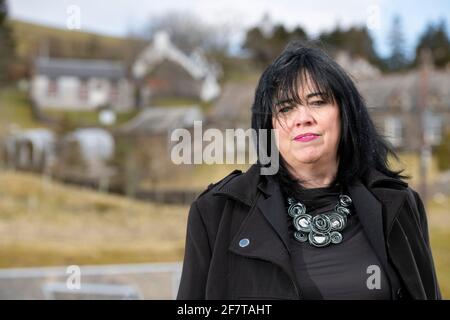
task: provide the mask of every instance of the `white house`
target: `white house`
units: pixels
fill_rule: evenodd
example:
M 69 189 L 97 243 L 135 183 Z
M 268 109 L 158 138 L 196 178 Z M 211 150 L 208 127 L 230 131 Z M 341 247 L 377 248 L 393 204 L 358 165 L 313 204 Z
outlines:
M 34 73 L 31 80 L 31 97 L 38 107 L 43 108 L 55 108 L 67 110 L 94 110 L 106 106 L 117 111 L 124 111 L 130 109 L 133 105 L 133 86 L 126 76 L 126 68 L 121 64 L 113 61 L 99 60 L 61 59 L 40 57 L 35 60 L 34 67 Z
M 145 48 L 137 58 L 132 67 L 133 78 L 140 84 L 141 105 L 147 106 L 151 98 L 160 91 L 164 91 L 165 87 L 170 87 L 179 93 L 183 94 L 183 89 L 196 96 L 203 101 L 210 101 L 219 96 L 221 90 L 217 80 L 221 70 L 219 65 L 208 62 L 202 51 L 198 48 L 188 55 L 180 50 L 172 43 L 168 34 L 163 31 L 159 31 L 155 35 L 151 44 Z M 165 63 L 169 63 L 177 66 L 176 71 L 176 75 L 170 79 L 163 79 L 157 76 L 153 79 L 146 79 L 146 77 L 160 67 Z M 185 73 L 188 77 L 185 81 L 181 73 Z

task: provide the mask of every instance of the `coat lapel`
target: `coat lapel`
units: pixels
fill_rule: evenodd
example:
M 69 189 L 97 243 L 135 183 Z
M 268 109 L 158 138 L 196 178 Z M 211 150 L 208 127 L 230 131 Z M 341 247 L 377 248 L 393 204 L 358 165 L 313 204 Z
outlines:
M 374 195 L 384 204 L 384 219 L 385 217 L 384 231 L 386 235 L 386 244 L 390 259 L 398 271 L 399 276 L 403 279 L 403 282 L 411 295 L 415 299 L 425 299 L 426 295 L 423 288 L 420 284 L 421 283 L 420 274 L 417 267 L 415 258 L 407 237 L 401 224 L 397 218 L 404 207 L 404 204 L 407 198 L 407 191 L 384 188 L 373 188 Z
M 262 199 L 257 204 L 258 208 L 264 216 L 271 226 L 276 233 L 279 238 L 283 243 L 286 250 L 289 251 L 289 232 L 288 227 L 287 218 L 284 213 L 286 213 L 286 209 L 284 203 L 284 198 L 278 184 L 272 182 L 268 183 L 266 191 L 268 195 L 268 198 Z
M 361 182 L 359 182 L 349 186 L 348 191 L 353 200 L 353 204 L 367 237 L 382 265 L 386 270 L 387 266 L 387 257 L 383 224 L 382 207 L 380 203 Z
M 292 274 L 289 267 L 290 265 L 289 254 L 283 240 L 279 237 L 278 233 L 268 221 L 258 204 L 252 211 L 243 223 L 231 242 L 229 249 L 233 252 L 244 256 L 261 259 L 267 261 L 273 262 L 281 267 L 289 274 Z M 248 239 L 249 241 L 245 247 L 240 245 L 242 239 Z
M 406 199 L 407 195 L 405 191 L 386 188 L 374 188 L 371 190 L 373 195 L 378 199 L 380 203 L 383 203 L 384 219 L 383 228 L 387 238 L 392 229 L 393 224 L 396 218 L 400 211 L 401 207 L 404 203 Z
M 277 184 L 269 183 L 261 187 L 264 191 L 256 200 L 246 219 L 243 223 L 231 242 L 229 250 L 236 254 L 248 257 L 255 258 L 274 263 L 284 270 L 293 282 L 295 287 L 295 276 L 290 258 L 288 246 L 288 226 L 284 217 L 279 215 L 285 211 L 283 197 Z M 243 239 L 249 239 L 248 246 L 241 247 L 239 242 Z

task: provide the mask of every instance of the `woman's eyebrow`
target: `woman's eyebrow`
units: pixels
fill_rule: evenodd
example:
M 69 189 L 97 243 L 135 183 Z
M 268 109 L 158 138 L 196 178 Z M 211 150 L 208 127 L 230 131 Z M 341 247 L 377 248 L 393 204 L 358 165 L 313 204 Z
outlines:
M 292 103 L 294 100 L 290 98 L 289 99 L 285 99 L 277 101 L 276 104 L 277 106 L 289 103 Z
M 306 96 L 307 99 L 309 99 L 313 97 L 320 96 L 318 97 L 323 97 L 323 94 L 322 93 L 314 92 L 315 93 L 311 93 Z
M 285 99 L 276 101 L 275 105 L 277 106 L 281 106 L 281 105 L 293 103 L 295 100 L 292 98 L 287 98 Z M 319 92 L 312 92 L 314 93 L 310 93 L 306 96 L 306 100 L 309 100 L 310 98 L 317 97 L 324 98 L 324 94 Z

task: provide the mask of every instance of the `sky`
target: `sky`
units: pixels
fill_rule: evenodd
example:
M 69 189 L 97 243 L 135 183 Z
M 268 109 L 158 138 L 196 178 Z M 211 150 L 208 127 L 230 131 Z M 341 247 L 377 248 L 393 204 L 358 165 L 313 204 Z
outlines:
M 450 0 L 391 0 L 343 0 L 339 1 L 323 0 L 309 1 L 295 0 L 145 0 L 8 0 L 10 14 L 13 19 L 24 20 L 57 27 L 66 28 L 73 25 L 74 13 L 78 17 L 77 21 L 81 31 L 96 32 L 109 35 L 122 36 L 141 30 L 152 18 L 172 11 L 189 12 L 208 24 L 226 26 L 232 33 L 232 42 L 236 47 L 243 38 L 246 29 L 259 23 L 264 15 L 268 14 L 273 23 L 284 23 L 288 29 L 300 25 L 313 37 L 321 32 L 333 29 L 338 24 L 344 28 L 355 25 L 367 25 L 375 42 L 375 48 L 381 56 L 389 55 L 388 36 L 394 15 L 398 15 L 401 19 L 405 41 L 405 50 L 410 57 L 413 53 L 419 37 L 430 22 L 435 23 L 441 19 L 446 21 L 448 31 L 450 22 Z

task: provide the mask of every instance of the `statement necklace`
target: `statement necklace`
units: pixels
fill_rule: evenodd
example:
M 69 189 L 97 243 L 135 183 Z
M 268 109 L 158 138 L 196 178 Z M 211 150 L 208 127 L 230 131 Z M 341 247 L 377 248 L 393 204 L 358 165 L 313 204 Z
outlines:
M 316 215 L 313 217 L 309 214 L 306 213 L 306 206 L 300 202 L 291 197 L 288 198 L 288 215 L 293 218 L 293 224 L 296 230 L 294 233 L 294 238 L 298 241 L 303 243 L 307 241 L 315 247 L 324 247 L 330 244 L 338 244 L 342 242 L 343 237 L 341 231 L 343 231 L 347 224 L 347 220 L 351 213 L 350 207 L 352 203 L 352 199 L 347 195 L 340 194 L 338 202 L 332 211 L 327 212 Z

